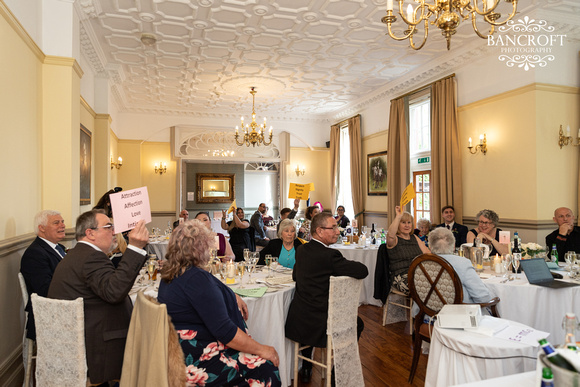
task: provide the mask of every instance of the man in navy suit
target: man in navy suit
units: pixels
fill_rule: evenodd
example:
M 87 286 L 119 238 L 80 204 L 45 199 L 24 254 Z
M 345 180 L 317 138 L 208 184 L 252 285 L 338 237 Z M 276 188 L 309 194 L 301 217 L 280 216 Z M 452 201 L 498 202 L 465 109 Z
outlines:
M 64 256 L 65 252 L 64 247 L 58 243 L 65 238 L 65 224 L 60 212 L 51 210 L 45 210 L 40 212 L 35 216 L 34 223 L 34 229 L 37 235 L 36 239 L 32 243 L 26 250 L 21 260 L 21 266 L 20 270 L 25 280 L 28 294 L 36 293 L 40 296 L 47 297 L 49 287 L 56 267 Z M 36 338 L 34 320 L 30 298 L 25 308 L 28 312 L 27 333 L 27 337 L 33 340 Z
M 455 222 L 455 214 L 454 207 L 450 205 L 442 207 L 442 217 L 445 222 L 440 224 L 436 227 L 444 227 L 450 230 L 453 234 L 455 238 L 456 243 L 455 244 L 456 247 L 460 247 L 462 243 L 466 243 L 466 239 L 468 231 L 468 228 L 465 226 Z

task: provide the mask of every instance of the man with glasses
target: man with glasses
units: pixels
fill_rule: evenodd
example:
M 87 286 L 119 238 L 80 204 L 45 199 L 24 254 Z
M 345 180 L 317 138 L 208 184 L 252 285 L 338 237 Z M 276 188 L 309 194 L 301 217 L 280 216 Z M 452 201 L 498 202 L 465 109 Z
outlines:
M 56 269 L 47 296 L 54 299 L 73 300 L 81 296 L 84 302 L 85 338 L 88 372 L 91 384 L 97 384 L 120 379 L 127 332 L 131 318 L 132 304 L 128 294 L 136 278 L 146 259 L 146 253 L 143 249 L 148 242 L 148 232 L 143 220 L 139 221 L 134 229 L 128 234 L 129 244 L 117 269 L 107 256 L 113 245 L 114 229 L 109 217 L 101 210 L 93 210 L 82 214 L 77 219 L 75 232 L 77 243 L 68 253 Z
M 435 227 L 444 227 L 451 231 L 455 239 L 455 247 L 460 247 L 464 243 L 466 243 L 466 239 L 468 231 L 469 231 L 467 227 L 456 222 L 455 221 L 455 214 L 454 207 L 450 205 L 446 205 L 441 210 L 443 222 Z
M 555 210 L 553 220 L 558 225 L 558 229 L 557 229 L 545 237 L 547 247 L 550 248 L 549 255 L 551 259 L 551 249 L 553 245 L 556 245 L 559 257 L 562 261 L 566 252 L 573 251 L 580 254 L 580 227 L 574 225 L 575 218 L 571 209 L 564 207 L 560 207 Z
M 330 276 L 348 276 L 359 279 L 365 278 L 368 274 L 368 269 L 364 264 L 345 259 L 339 251 L 328 247 L 337 241 L 339 234 L 337 222 L 330 213 L 322 213 L 317 215 L 312 219 L 311 228 L 312 238 L 310 242 L 298 247 L 296 253 L 296 261 L 293 271 L 293 278 L 296 283 L 295 294 L 290 306 L 285 327 L 286 337 L 303 345 L 308 345 L 318 347 L 326 347 L 326 333 L 328 314 L 328 304 Z M 300 372 L 302 383 L 309 383 L 311 375 L 312 363 L 303 361 L 303 366 Z M 358 318 L 357 331 L 359 338 L 364 326 L 362 320 Z M 311 355 L 312 347 L 302 352 L 307 358 Z

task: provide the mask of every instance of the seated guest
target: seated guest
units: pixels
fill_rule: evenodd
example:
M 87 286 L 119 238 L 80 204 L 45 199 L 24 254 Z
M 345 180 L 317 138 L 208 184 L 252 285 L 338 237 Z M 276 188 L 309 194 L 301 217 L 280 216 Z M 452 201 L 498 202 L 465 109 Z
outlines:
M 188 385 L 222 386 L 255 385 L 281 386 L 278 368 L 278 354 L 274 348 L 254 341 L 247 333 L 243 313 L 247 319 L 247 306 L 232 290 L 203 268 L 209 261 L 209 249 L 213 242 L 213 235 L 200 221 L 193 220 L 185 223 L 171 234 L 166 255 L 167 260 L 163 267 L 158 295 L 159 302 L 166 304 L 168 313 L 178 333 L 181 346 L 185 356 Z
M 271 240 L 265 248 L 260 251 L 260 257 L 258 264 L 262 265 L 265 264 L 265 255 L 268 254 L 279 258 L 278 260 L 279 264 L 285 267 L 293 268 L 295 263 L 295 249 L 303 243 L 300 240 L 296 238 L 296 227 L 294 221 L 289 219 L 285 219 L 280 223 L 280 227 L 278 233 L 278 238 Z
M 496 227 L 499 222 L 499 216 L 492 210 L 484 209 L 478 213 L 475 219 L 478 223 L 478 227 L 469 231 L 467 235 L 467 243 L 472 243 L 476 237 L 481 240 L 481 242 L 488 245 L 490 249 L 490 256 L 497 254 L 502 255 L 507 254 L 509 250 L 507 245 L 499 243 L 499 232 L 502 230 Z
M 551 248 L 555 243 L 558 253 L 559 259 L 563 261 L 564 254 L 569 251 L 575 251 L 576 253 L 580 253 L 580 227 L 574 225 L 574 215 L 571 209 L 565 207 L 561 207 L 555 210 L 553 220 L 558 225 L 558 229 L 557 229 L 545 237 L 546 245 L 550 250 L 549 255 L 551 259 Z
M 94 207 L 93 209 L 103 209 L 108 217 L 112 217 L 112 210 L 110 200 L 110 195 L 114 193 L 116 193 L 122 191 L 122 187 L 116 187 L 108 191 L 102 196 Z
M 453 206 L 447 205 L 442 208 L 442 217 L 444 221 L 436 227 L 444 227 L 451 230 L 455 238 L 456 242 L 455 246 L 460 247 L 464 243 L 466 243 L 466 239 L 468 231 L 468 228 L 465 226 L 455 222 L 455 211 Z
M 123 255 L 127 248 L 127 243 L 125 239 L 121 233 L 116 234 L 113 240 L 113 244 L 111 254 L 110 252 L 109 257 L 116 269 Z M 163 259 L 163 257 L 158 257 L 159 259 Z
M 298 211 L 299 207 L 300 199 L 294 199 L 294 207 L 293 209 L 287 208 L 283 208 L 280 212 L 280 221 L 281 221 L 287 218 L 290 219 L 294 219 Z
M 320 210 L 318 206 L 309 206 L 306 210 L 305 215 L 306 219 L 303 224 L 301 228 L 301 233 L 299 233 L 299 237 L 300 237 L 308 242 L 311 238 L 311 233 L 310 228 L 313 217 L 320 213 Z
M 387 237 L 387 245 L 389 260 L 389 281 L 392 285 L 392 287 L 406 294 L 409 294 L 407 275 L 412 260 L 417 256 L 423 253 L 429 253 L 430 251 L 421 240 L 417 236 L 413 234 L 413 218 L 411 214 L 407 212 L 402 212 L 400 206 L 396 206 L 395 211 L 396 215 L 395 218 L 388 228 Z
M 263 215 L 263 221 L 265 226 L 269 226 L 272 225 L 273 218 L 272 216 L 268 214 L 269 207 L 266 206 L 266 209 L 264 214 Z
M 217 256 L 221 257 L 224 256 L 229 259 L 235 259 L 235 256 L 233 252 L 230 244 L 222 233 L 216 233 L 218 238 L 218 249 Z M 199 212 L 194 218 L 202 223 L 211 231 L 211 221 L 209 217 L 209 212 Z
M 65 223 L 59 211 L 45 210 L 39 212 L 34 219 L 34 230 L 37 236 L 30 246 L 27 248 L 22 257 L 20 271 L 24 277 L 27 289 L 29 295 L 36 293 L 40 296 L 47 297 L 48 291 L 55 269 L 65 255 L 65 250 L 63 245 L 58 243 L 65 238 Z M 25 309 L 29 314 L 26 328 L 27 330 L 27 337 L 35 341 L 35 327 L 33 314 L 31 300 L 29 299 Z
M 238 207 L 232 221 L 226 223 L 225 219 L 227 216 L 225 209 L 222 212 L 221 228 L 228 231 L 230 238 L 230 244 L 234 254 L 236 261 L 243 261 L 243 251 L 246 247 L 251 251 L 255 251 L 255 244 L 253 240 L 253 235 L 251 235 L 251 230 L 249 220 L 244 219 L 244 210 Z
M 368 268 L 362 263 L 348 260 L 344 258 L 340 251 L 327 247 L 338 239 L 339 233 L 336 221 L 330 213 L 322 213 L 313 217 L 311 230 L 312 234 L 312 241 L 297 248 L 296 261 L 293 272 L 293 278 L 296 282 L 295 294 L 290 306 L 285 326 L 286 337 L 303 345 L 319 347 L 326 347 L 327 339 L 326 332 L 327 328 L 328 312 L 329 285 L 331 276 L 347 276 L 359 279 L 365 278 L 368 274 Z M 300 373 L 302 383 L 308 383 L 311 377 L 312 363 L 304 362 Z M 363 320 L 357 317 L 357 338 L 362 333 L 364 326 Z M 304 356 L 311 357 L 312 347 L 301 351 Z
M 432 253 L 439 255 L 451 264 L 458 275 L 463 286 L 463 303 L 482 303 L 490 301 L 492 297 L 489 291 L 476 272 L 469 259 L 454 255 L 455 247 L 455 238 L 451 231 L 445 228 L 437 228 L 429 233 L 430 248 Z
M 337 214 L 335 218 L 339 227 L 344 228 L 346 228 L 349 222 L 350 222 L 349 218 L 345 216 L 345 207 L 341 205 L 340 204 L 337 208 Z
M 132 302 L 128 295 L 139 272 L 146 260 L 146 253 L 143 249 L 148 241 L 148 231 L 143 220 L 139 221 L 133 230 L 128 234 L 129 244 L 117 268 L 113 264 L 107 256 L 113 244 L 114 229 L 109 217 L 101 210 L 93 210 L 82 214 L 77 218 L 75 235 L 78 243 L 57 266 L 47 294 L 50 299 L 73 300 L 83 297 L 84 309 L 86 357 L 89 377 L 91 384 L 99 384 L 119 379 L 121 375 L 126 338 L 132 311 Z
M 414 234 L 419 237 L 420 240 L 424 242 L 425 246 L 429 247 L 428 239 L 428 235 L 431 227 L 431 223 L 428 219 L 422 218 L 417 221 L 417 229 L 414 230 Z
M 259 246 L 266 246 L 270 240 L 266 235 L 266 227 L 264 224 L 263 217 L 266 212 L 267 208 L 265 203 L 260 203 L 258 208 L 252 216 L 250 220 L 250 226 L 254 228 L 254 234 L 255 244 Z
M 173 229 L 177 228 L 180 224 L 181 223 L 187 221 L 189 218 L 189 214 L 187 210 L 184 209 L 180 212 L 179 217 L 173 224 Z

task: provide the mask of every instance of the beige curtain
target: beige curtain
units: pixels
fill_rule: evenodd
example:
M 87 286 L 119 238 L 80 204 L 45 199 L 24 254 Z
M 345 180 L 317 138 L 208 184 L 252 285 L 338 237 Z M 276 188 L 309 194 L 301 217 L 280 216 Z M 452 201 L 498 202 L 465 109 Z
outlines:
M 352 198 L 355 216 L 359 226 L 359 230 L 361 230 L 361 226 L 364 225 L 364 210 L 363 187 L 363 181 L 361 161 L 361 128 L 360 121 L 361 115 L 356 116 L 348 119 L 350 151 L 350 160 L 351 182 Z
M 338 181 L 338 171 L 340 151 L 340 138 L 339 140 L 340 132 L 340 128 L 338 124 L 331 126 L 330 137 L 330 149 L 331 185 L 330 189 L 331 199 L 331 206 L 335 206 L 336 204 L 337 187 Z M 335 210 L 331 207 L 331 211 Z
M 431 99 L 432 103 L 432 130 L 431 134 L 432 176 L 431 186 L 432 194 L 431 200 L 433 220 L 438 225 L 441 221 L 440 209 L 446 205 L 454 205 L 457 223 L 463 223 L 462 201 L 461 160 L 457 119 L 457 107 L 455 77 L 450 77 L 433 83 Z
M 404 98 L 399 98 L 391 101 L 389 122 L 388 143 L 387 166 L 388 170 L 387 175 L 387 188 L 388 192 L 387 201 L 387 208 L 389 223 L 394 219 L 395 210 L 395 206 L 400 203 L 401 196 L 404 190 L 410 181 L 409 172 L 410 174 L 407 126 L 405 115 L 405 102 Z

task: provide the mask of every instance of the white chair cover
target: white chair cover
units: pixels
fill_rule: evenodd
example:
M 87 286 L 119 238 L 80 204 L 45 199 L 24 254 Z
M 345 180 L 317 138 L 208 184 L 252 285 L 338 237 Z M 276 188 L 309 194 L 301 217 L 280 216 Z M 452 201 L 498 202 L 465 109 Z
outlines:
M 333 350 L 335 378 L 336 386 L 364 386 L 364 381 L 357 340 L 357 318 L 359 302 L 359 297 L 362 285 L 362 280 L 343 276 L 330 278 L 328 319 L 327 332 L 332 338 L 332 346 Z
M 36 377 L 37 385 L 45 387 L 55 386 L 85 386 L 87 382 L 87 369 L 84 330 L 84 316 L 83 299 L 79 297 L 75 300 L 60 300 L 44 298 L 34 293 L 31 296 L 35 319 L 37 340 Z
M 34 341 L 26 337 L 27 333 L 27 329 L 26 328 L 28 320 L 28 313 L 25 309 L 29 299 L 29 297 L 25 281 L 23 275 L 19 271 L 18 277 L 22 295 L 24 311 L 25 315 L 23 337 L 23 342 L 22 349 L 24 369 L 25 373 L 25 377 L 23 385 L 25 387 L 29 387 L 31 379 L 31 366 L 33 357 L 34 345 Z

